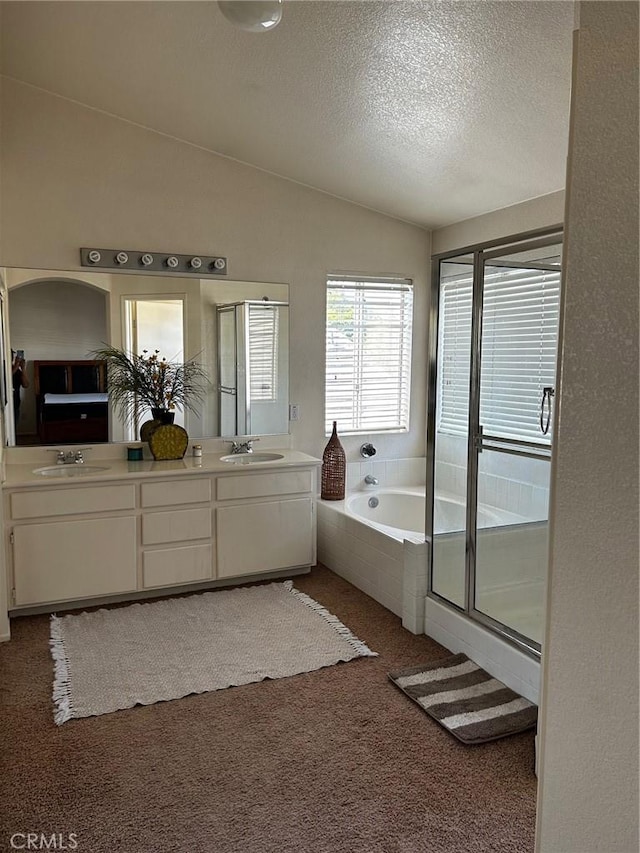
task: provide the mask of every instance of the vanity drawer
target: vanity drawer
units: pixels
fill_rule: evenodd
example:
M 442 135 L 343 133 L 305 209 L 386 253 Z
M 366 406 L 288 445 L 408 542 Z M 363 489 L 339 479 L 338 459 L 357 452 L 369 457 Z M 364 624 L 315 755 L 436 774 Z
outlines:
M 11 515 L 13 519 L 22 519 L 81 514 L 94 512 L 115 511 L 135 508 L 135 485 L 107 485 L 91 487 L 61 488 L 53 490 L 37 490 L 21 492 L 11 493 Z
M 209 502 L 211 498 L 211 482 L 209 478 L 199 478 L 186 480 L 157 483 L 143 483 L 141 487 L 141 507 L 178 506 L 191 503 Z
M 207 508 L 194 509 L 147 513 L 142 518 L 142 545 L 149 545 L 172 542 L 177 542 L 205 538 L 210 538 L 212 530 L 211 510 Z
M 210 579 L 212 575 L 212 548 L 210 544 L 148 551 L 143 554 L 143 587 L 147 588 L 168 586 L 176 584 L 193 582 Z
M 303 493 L 312 492 L 312 472 L 308 470 L 294 471 L 266 472 L 262 474 L 255 474 L 228 476 L 220 476 L 217 480 L 217 500 L 239 499 Z

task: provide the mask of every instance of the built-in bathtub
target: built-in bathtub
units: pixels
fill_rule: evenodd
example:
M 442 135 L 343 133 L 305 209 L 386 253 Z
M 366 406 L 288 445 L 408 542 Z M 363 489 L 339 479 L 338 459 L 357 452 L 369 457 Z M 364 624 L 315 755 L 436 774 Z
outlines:
M 365 490 L 349 495 L 345 502 L 345 512 L 396 538 L 424 538 L 425 528 L 425 487 L 396 487 L 398 488 Z M 466 510 L 464 502 L 454 496 L 443 495 L 436 497 L 434 504 L 434 533 L 439 534 L 463 531 L 466 525 Z M 479 529 L 517 523 L 520 519 L 511 513 L 486 506 L 478 506 L 477 515 Z
M 436 600 L 427 598 L 428 544 L 425 540 L 425 486 L 395 484 L 391 487 L 356 488 L 348 493 L 343 501 L 318 501 L 318 560 L 402 618 L 403 626 L 414 633 L 427 633 L 454 652 L 464 652 L 514 689 L 534 701 L 538 699 L 539 663 L 482 626 Z M 483 588 L 478 590 L 478 596 L 494 603 L 511 594 L 510 590 L 520 582 L 513 574 L 513 566 L 521 564 L 522 535 L 528 536 L 525 547 L 539 549 L 544 564 L 546 544 L 546 525 L 540 525 L 538 534 L 520 516 L 499 508 L 481 505 L 478 509 L 478 527 L 485 537 L 485 551 L 495 543 L 496 559 L 485 576 Z M 454 495 L 443 495 L 436 498 L 434 510 L 434 553 L 438 556 L 433 582 L 435 592 L 462 607 L 464 591 L 464 564 L 459 558 L 459 549 L 464 546 L 465 504 Z M 528 574 L 521 582 L 531 583 Z
M 318 559 L 402 618 L 404 625 L 415 633 L 421 633 L 424 627 L 424 596 L 426 592 L 425 486 L 399 486 L 351 491 L 342 501 L 318 501 Z M 453 497 L 439 497 L 435 504 L 435 533 L 447 538 L 449 544 L 464 533 L 465 509 L 463 503 Z M 421 581 L 415 590 L 416 602 L 407 581 L 405 564 L 408 551 L 423 559 L 420 569 Z M 480 506 L 478 519 L 486 526 L 508 523 L 506 517 L 501 522 L 499 512 Z

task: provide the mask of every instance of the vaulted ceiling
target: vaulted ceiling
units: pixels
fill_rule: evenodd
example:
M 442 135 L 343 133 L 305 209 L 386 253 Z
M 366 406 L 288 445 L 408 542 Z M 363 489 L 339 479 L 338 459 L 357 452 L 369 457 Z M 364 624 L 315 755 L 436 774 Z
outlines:
M 427 228 L 440 226 L 564 188 L 568 131 L 573 3 L 567 2 L 432 0 L 401 1 L 295 0 L 285 3 L 281 25 L 259 35 L 238 30 L 222 16 L 216 2 L 2 2 L 2 74 L 77 102 Z

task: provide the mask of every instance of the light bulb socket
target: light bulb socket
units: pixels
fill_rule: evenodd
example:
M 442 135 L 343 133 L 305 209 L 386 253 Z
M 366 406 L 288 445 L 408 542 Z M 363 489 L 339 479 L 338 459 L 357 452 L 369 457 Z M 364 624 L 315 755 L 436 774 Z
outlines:
M 258 33 L 272 30 L 279 24 L 282 18 L 282 0 L 218 0 L 218 5 L 225 18 L 236 27 L 245 31 Z
M 168 271 L 192 274 L 211 274 L 221 276 L 226 276 L 228 271 L 228 262 L 226 257 L 186 254 L 153 253 L 130 249 L 126 250 L 101 248 L 80 248 L 80 255 L 81 265 L 87 267 L 97 267 L 103 269 L 132 269 L 136 268 L 148 272 L 157 272 Z

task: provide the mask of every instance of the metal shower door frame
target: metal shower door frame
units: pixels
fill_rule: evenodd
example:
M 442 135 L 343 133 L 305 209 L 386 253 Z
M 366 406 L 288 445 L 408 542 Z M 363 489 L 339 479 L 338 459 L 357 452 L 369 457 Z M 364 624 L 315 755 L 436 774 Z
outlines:
M 483 435 L 480 419 L 482 324 L 485 267 L 488 261 L 518 252 L 555 245 L 562 241 L 563 225 L 557 225 L 510 236 L 501 239 L 465 247 L 432 256 L 427 409 L 427 495 L 425 529 L 426 538 L 429 543 L 427 596 L 487 627 L 526 653 L 539 658 L 541 651 L 539 644 L 475 608 L 477 513 L 478 457 L 482 449 L 498 451 L 539 459 L 550 459 L 550 451 L 547 445 L 510 439 L 498 436 Z M 469 403 L 469 417 L 467 439 L 465 566 L 465 582 L 464 606 L 462 609 L 433 590 L 433 522 L 435 491 L 435 462 L 438 373 L 438 353 L 440 282 L 440 264 L 467 255 L 473 255 L 473 282 Z

